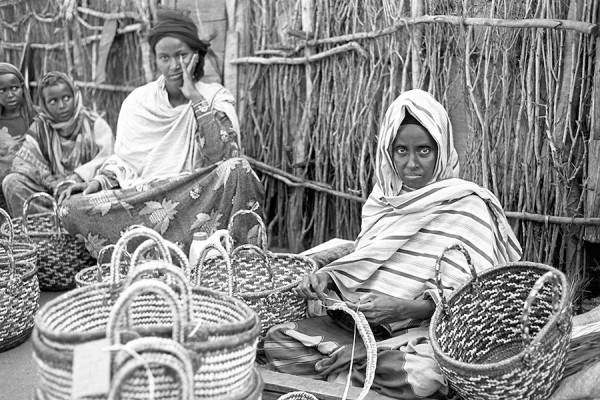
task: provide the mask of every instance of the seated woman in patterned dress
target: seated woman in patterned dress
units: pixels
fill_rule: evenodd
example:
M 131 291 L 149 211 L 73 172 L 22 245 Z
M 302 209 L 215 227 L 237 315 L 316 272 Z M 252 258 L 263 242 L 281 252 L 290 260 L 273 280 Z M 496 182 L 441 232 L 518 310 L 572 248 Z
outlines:
M 159 13 L 157 23 L 149 33 L 148 38 L 160 75 L 158 79 L 134 90 L 123 102 L 118 119 L 115 152 L 103 165 L 92 181 L 70 187 L 61 198 L 61 218 L 66 229 L 84 239 L 93 255 L 104 245 L 117 242 L 122 231 L 131 225 L 138 224 L 152 228 L 187 251 L 195 231 L 204 231 L 210 234 L 216 229 L 226 227 L 231 214 L 241 209 L 262 207 L 264 193 L 261 183 L 245 159 L 240 158 L 239 122 L 236 114 L 234 98 L 226 88 L 216 83 L 209 84 L 201 81 L 208 44 L 199 39 L 196 26 L 190 18 L 174 11 L 163 10 Z M 237 240 L 244 241 L 245 228 L 242 222 Z M 70 196 L 82 191 L 84 195 Z
M 362 311 L 372 327 L 377 343 L 378 355 L 374 382 L 371 388 L 397 399 L 442 398 L 448 394 L 448 387 L 436 363 L 428 337 L 428 328 L 438 297 L 434 279 L 436 261 L 448 244 L 461 243 L 471 255 L 475 268 L 480 271 L 521 257 L 521 249 L 495 196 L 489 191 L 473 183 L 458 179 L 458 157 L 453 145 L 452 130 L 446 110 L 428 92 L 412 89 L 400 95 L 388 109 L 381 128 L 377 146 L 376 183 L 362 211 L 362 227 L 353 252 L 329 264 L 314 274 L 305 277 L 296 290 L 299 297 L 322 302 L 322 312 L 315 306 L 317 316 L 272 327 L 266 337 L 264 347 L 268 361 L 278 371 L 345 383 L 349 372 L 355 385 L 364 384 L 366 356 L 365 349 L 359 338 L 353 353 L 353 332 L 343 312 L 326 312 L 329 301 L 344 301 L 353 309 Z M 470 278 L 469 270 L 461 252 L 447 252 L 442 261 L 443 280 L 448 293 Z

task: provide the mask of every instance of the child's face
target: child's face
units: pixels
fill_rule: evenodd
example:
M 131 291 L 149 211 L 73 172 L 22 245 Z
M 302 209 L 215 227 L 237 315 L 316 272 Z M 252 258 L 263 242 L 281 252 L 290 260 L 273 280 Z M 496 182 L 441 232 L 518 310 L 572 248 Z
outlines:
M 11 113 L 19 110 L 22 104 L 24 94 L 22 84 L 16 75 L 12 74 L 2 74 L 0 77 L 0 105 L 3 109 L 3 113 Z
M 42 89 L 43 96 L 46 107 L 56 122 L 66 122 L 74 115 L 75 107 L 73 92 L 71 90 L 65 83 L 61 82 L 55 85 L 46 87 Z

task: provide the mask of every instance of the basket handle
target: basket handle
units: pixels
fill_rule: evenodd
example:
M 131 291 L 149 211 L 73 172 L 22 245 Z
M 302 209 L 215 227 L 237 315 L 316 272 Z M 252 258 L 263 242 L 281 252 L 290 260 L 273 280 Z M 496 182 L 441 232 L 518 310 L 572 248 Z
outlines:
M 268 241 L 265 224 L 261 217 L 255 212 L 251 210 L 241 209 L 243 210 L 239 210 L 232 215 L 229 222 L 227 230 L 231 233 L 233 230 L 234 219 L 238 216 L 243 215 L 252 215 L 257 221 L 259 223 L 260 229 L 259 235 L 261 243 L 260 242 L 262 250 L 266 250 L 268 243 Z
M 59 239 L 62 235 L 59 217 L 58 216 L 58 205 L 56 201 L 52 196 L 47 193 L 43 192 L 39 192 L 33 194 L 25 200 L 23 205 L 22 220 L 22 231 L 24 235 L 28 237 L 28 222 L 29 206 L 32 201 L 37 199 L 44 198 L 50 201 L 53 209 L 54 225 L 56 231 L 54 236 Z
M 9 240 L 8 242 L 10 246 L 14 246 L 14 225 L 12 221 L 12 219 L 9 215 L 4 209 L 0 208 L 0 215 L 2 215 L 6 221 L 9 229 L 8 233 L 9 235 Z
M 118 399 L 118 395 L 121 391 L 121 386 L 136 370 L 145 368 L 147 364 L 152 364 L 166 367 L 177 374 L 180 378 L 182 393 L 181 400 L 193 400 L 194 370 L 192 363 L 184 347 L 175 341 L 163 338 L 151 337 L 147 337 L 132 340 L 124 346 L 125 351 L 120 351 L 116 356 L 123 356 L 121 361 L 115 364 L 117 365 L 113 375 L 107 399 L 112 400 Z M 134 358 L 129 352 L 141 355 Z
M 71 186 L 76 184 L 77 182 L 73 179 L 68 179 L 62 181 L 57 184 L 53 191 L 53 195 L 55 199 L 56 198 L 58 194 L 59 189 L 63 186 Z
M 521 321 L 522 337 L 524 346 L 528 346 L 530 342 L 529 319 L 530 310 L 533 303 L 538 297 L 539 292 L 548 281 L 551 280 L 552 286 L 552 305 L 553 313 L 559 312 L 560 307 L 561 289 L 560 280 L 561 282 L 560 275 L 554 271 L 548 271 L 538 279 L 533 286 L 524 304 Z
M 179 288 L 181 297 L 181 301 L 185 318 L 185 322 L 189 322 L 192 318 L 190 304 L 191 304 L 192 292 L 188 276 L 182 270 L 167 262 L 160 260 L 151 260 L 137 267 L 129 273 L 125 286 L 128 287 L 132 284 L 143 279 L 145 274 L 158 273 L 164 273 L 170 278 L 174 278 Z
M 110 244 L 101 248 L 98 253 L 97 259 L 96 270 L 97 276 L 96 278 L 98 283 L 103 282 L 103 267 L 102 269 L 103 262 L 107 253 L 112 249 L 113 253 L 116 246 L 112 244 Z M 130 261 L 131 257 L 127 251 L 124 251 L 123 256 Z
M 470 255 L 463 245 L 459 244 L 452 244 L 447 246 L 438 258 L 437 257 L 435 268 L 435 274 L 436 284 L 439 295 L 441 299 L 441 303 L 442 307 L 444 313 L 449 314 L 449 309 L 447 301 L 444 295 L 443 286 L 441 276 L 441 263 L 444 256 L 446 252 L 453 250 L 457 250 L 461 252 L 464 256 L 470 269 L 472 277 L 472 283 L 473 287 L 477 287 L 479 284 L 478 276 L 475 268 L 472 262 Z
M 367 396 L 375 378 L 375 372 L 377 361 L 377 345 L 370 326 L 363 313 L 359 311 L 355 311 L 350 308 L 343 302 L 336 302 L 326 307 L 335 310 L 341 310 L 346 312 L 352 316 L 355 322 L 355 326 L 363 340 L 367 353 L 367 361 L 365 379 L 364 385 L 359 395 L 356 400 L 362 400 Z
M 181 249 L 174 243 L 165 239 L 164 242 L 172 257 L 174 255 L 180 267 L 184 272 L 186 277 L 190 278 L 190 271 L 189 262 L 187 258 Z M 156 242 L 152 240 L 147 240 L 138 246 L 134 252 L 131 258 L 130 265 L 133 270 L 136 265 L 140 264 L 140 260 L 145 256 L 148 251 L 155 247 Z
M 228 295 L 233 297 L 234 287 L 233 270 L 230 256 L 227 253 L 223 246 L 217 243 L 212 242 L 208 242 L 203 249 L 199 256 L 195 266 L 194 265 L 194 270 L 197 271 L 194 286 L 200 286 L 202 281 L 202 276 L 204 269 L 204 262 L 210 250 L 214 249 L 218 251 L 223 258 L 226 266 L 226 270 L 228 279 Z
M 144 279 L 133 284 L 125 289 L 118 298 L 111 310 L 108 318 L 106 330 L 106 336 L 111 346 L 120 344 L 120 332 L 118 328 L 119 321 L 123 316 L 123 314 L 129 311 L 129 306 L 139 295 L 150 292 L 162 297 L 170 306 L 173 317 L 173 324 L 172 339 L 183 344 L 183 325 L 181 316 L 184 315 L 183 305 L 174 291 L 167 285 L 160 281 L 152 279 Z
M 265 261 L 269 275 L 269 281 L 271 284 L 271 290 L 275 289 L 274 277 L 273 272 L 270 253 L 268 251 L 261 248 L 255 245 L 249 244 L 245 244 L 238 247 L 231 252 L 231 258 L 233 259 L 236 255 L 242 251 L 253 251 L 263 258 Z
M 114 285 L 118 284 L 119 280 L 119 266 L 124 252 L 127 252 L 127 244 L 131 239 L 144 236 L 154 241 L 159 250 L 161 255 L 167 262 L 171 263 L 172 261 L 170 253 L 168 250 L 164 240 L 160 234 L 149 228 L 137 224 L 136 226 L 127 230 L 117 242 L 111 258 L 111 283 Z

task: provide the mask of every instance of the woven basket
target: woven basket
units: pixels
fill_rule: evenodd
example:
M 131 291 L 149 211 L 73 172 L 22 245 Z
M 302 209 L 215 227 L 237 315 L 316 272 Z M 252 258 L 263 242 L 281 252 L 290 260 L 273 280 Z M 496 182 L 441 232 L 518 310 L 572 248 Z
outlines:
M 5 241 L 6 240 L 11 249 L 14 260 L 17 264 L 22 263 L 29 263 L 33 264 L 37 267 L 37 263 L 38 251 L 37 246 L 33 243 L 28 238 L 20 236 L 15 240 L 14 224 L 7 212 L 0 207 L 0 214 L 4 217 L 5 221 L 0 228 L 0 233 Z M 5 253 L 0 253 L 0 265 L 8 265 L 9 259 Z M 3 271 L 5 274 L 7 271 Z
M 39 389 L 45 399 L 71 399 L 73 349 L 75 345 L 105 337 L 110 313 L 116 306 L 120 294 L 135 282 L 156 272 L 170 277 L 164 281 L 175 282 L 183 308 L 184 346 L 196 354 L 194 362 L 198 362 L 202 366 L 195 373 L 195 396 L 202 397 L 230 394 L 232 399 L 243 399 L 252 387 L 254 362 L 260 325 L 257 315 L 244 303 L 224 294 L 201 288 L 189 288 L 189 271 L 175 267 L 165 261 L 152 261 L 133 267 L 125 282 L 121 283 L 115 267 L 111 269 L 112 274 L 110 281 L 76 289 L 60 296 L 43 306 L 36 318 L 36 327 L 33 334 L 34 353 L 38 367 Z M 127 305 L 129 312 L 130 336 L 171 336 L 174 324 L 173 312 L 167 304 L 152 294 L 141 294 Z M 156 234 L 153 230 L 140 228 L 125 233 L 116 245 L 111 264 L 117 267 L 128 241 L 145 235 L 150 237 Z
M 491 269 L 477 275 L 467 251 L 461 245 L 451 245 L 445 249 L 436 262 L 436 282 L 442 301 L 434 313 L 430 327 L 430 337 L 435 357 L 445 377 L 463 399 L 547 399 L 562 376 L 568 348 L 571 329 L 571 309 L 568 299 L 568 286 L 564 274 L 549 266 L 527 262 L 512 262 Z M 446 252 L 457 249 L 464 255 L 471 270 L 472 278 L 446 299 L 443 294 L 441 278 L 441 262 Z
M 182 268 L 189 268 L 187 258 L 180 248 L 172 242 L 168 241 L 163 242 L 157 233 L 156 237 L 145 241 L 137 247 L 133 255 L 131 255 L 125 250 L 123 251 L 119 265 L 119 275 L 121 281 L 127 275 L 131 265 L 135 265 L 139 264 L 143 261 L 147 261 L 151 259 L 162 259 L 168 262 L 172 261 L 174 256 L 178 266 Z M 111 278 L 111 263 L 103 263 L 104 259 L 109 251 L 114 250 L 115 245 L 107 245 L 98 252 L 97 265 L 85 268 L 76 274 L 76 287 L 88 286 L 95 283 L 108 282 Z M 157 239 L 168 249 L 165 255 L 161 249 L 157 244 Z M 148 255 L 153 250 L 157 250 L 154 254 Z
M 34 194 L 27 199 L 23 206 L 23 217 L 13 219 L 16 234 L 20 234 L 30 239 L 38 248 L 38 277 L 41 290 L 52 291 L 61 291 L 75 287 L 75 274 L 84 268 L 93 265 L 95 261 L 91 255 L 86 249 L 84 243 L 78 240 L 61 227 L 58 212 L 58 206 L 54 198 L 49 194 L 40 192 Z M 29 215 L 29 206 L 32 201 L 44 198 L 52 202 L 53 212 L 40 213 Z
M 309 393 L 305 392 L 291 392 L 279 397 L 278 400 L 317 400 L 319 399 L 315 396 Z
M 240 246 L 233 250 L 229 256 L 223 256 L 224 251 L 222 247 L 208 243 L 192 270 L 192 278 L 196 285 L 204 286 L 221 291 L 226 291 L 229 285 L 233 287 L 233 295 L 241 299 L 257 312 L 261 319 L 263 336 L 273 325 L 302 319 L 306 317 L 307 305 L 306 300 L 298 297 L 292 290 L 301 282 L 303 277 L 317 270 L 317 265 L 313 260 L 307 257 L 294 254 L 272 253 L 266 250 L 267 241 L 266 234 L 266 229 L 259 215 L 249 210 L 240 210 L 233 215 L 230 221 L 228 229 L 231 233 L 235 216 L 246 214 L 252 215 L 258 220 L 262 234 L 262 248 L 249 244 Z M 218 249 L 222 256 L 205 261 L 206 256 L 210 249 Z
M 372 385 L 375 377 L 377 361 L 377 345 L 369 324 L 362 312 L 352 310 L 343 302 L 338 302 L 326 307 L 334 310 L 347 313 L 354 320 L 354 324 L 364 343 L 367 355 L 367 361 L 365 375 L 365 381 L 363 387 L 356 400 L 362 400 L 367 396 Z M 318 400 L 315 396 L 309 393 L 300 391 L 291 392 L 279 397 L 278 400 Z
M 75 277 L 76 287 L 83 287 L 98 283 L 106 282 L 110 280 L 110 274 L 111 262 L 104 263 L 105 259 L 109 252 L 110 251 L 114 250 L 115 246 L 111 244 L 103 247 L 98 253 L 97 260 L 97 264 L 94 266 L 87 267 L 78 272 Z M 120 280 L 124 279 L 128 272 L 131 260 L 131 256 L 125 252 L 124 259 L 120 261 L 118 271 Z
M 3 251 L 0 261 L 0 351 L 6 351 L 23 343 L 31 334 L 33 327 L 33 320 L 38 308 L 39 297 L 40 293 L 35 264 L 28 261 L 16 261 L 10 244 L 4 241 L 0 241 L 0 247 Z

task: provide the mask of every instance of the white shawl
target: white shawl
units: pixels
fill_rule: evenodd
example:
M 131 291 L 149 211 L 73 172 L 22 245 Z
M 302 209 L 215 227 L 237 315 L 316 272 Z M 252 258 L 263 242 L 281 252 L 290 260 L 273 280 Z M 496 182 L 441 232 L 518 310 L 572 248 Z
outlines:
M 135 89 L 123 102 L 118 119 L 115 149 L 115 153 L 103 166 L 104 170 L 115 173 L 121 188 L 127 188 L 151 181 L 190 172 L 201 166 L 198 157 L 198 144 L 195 138 L 197 123 L 191 102 L 175 107 L 170 106 L 164 80 L 162 75 L 158 80 Z M 239 137 L 239 125 L 233 96 L 222 85 L 215 83 L 209 84 L 197 81 L 196 87 L 207 101 L 213 111 L 221 111 L 227 115 Z

